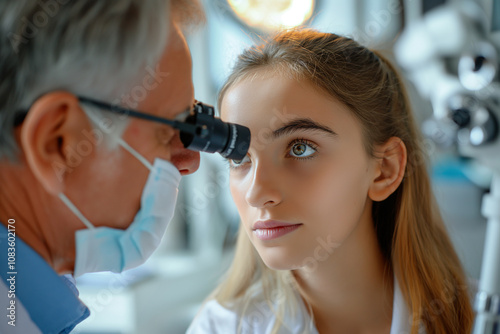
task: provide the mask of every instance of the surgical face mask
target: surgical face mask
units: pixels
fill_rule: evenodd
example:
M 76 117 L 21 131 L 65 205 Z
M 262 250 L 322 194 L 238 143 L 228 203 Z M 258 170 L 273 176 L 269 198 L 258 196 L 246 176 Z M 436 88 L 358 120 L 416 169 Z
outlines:
M 143 157 L 120 138 L 119 143 L 146 166 L 150 171 L 149 175 L 141 196 L 141 207 L 130 226 L 125 230 L 106 227 L 95 227 L 88 220 L 63 193 L 59 194 L 60 198 L 73 213 L 86 225 L 87 229 L 79 230 L 75 232 L 76 254 L 74 276 L 77 277 L 85 273 L 104 271 L 111 271 L 117 273 L 133 268 L 145 262 L 157 248 L 173 215 L 177 197 L 179 183 L 181 178 L 181 174 L 174 165 L 167 161 L 157 158 L 152 165 Z

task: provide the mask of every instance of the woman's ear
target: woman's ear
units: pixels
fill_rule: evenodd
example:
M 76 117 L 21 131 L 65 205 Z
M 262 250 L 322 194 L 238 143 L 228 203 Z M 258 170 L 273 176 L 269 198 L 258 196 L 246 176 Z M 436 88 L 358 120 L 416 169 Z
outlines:
M 375 148 L 376 156 L 375 178 L 369 188 L 368 195 L 373 201 L 383 201 L 395 191 L 401 183 L 405 173 L 407 158 L 407 154 L 406 147 L 403 141 L 397 137 L 391 137 L 387 142 Z
M 61 91 L 57 91 L 42 95 L 30 108 L 20 130 L 20 140 L 27 164 L 35 176 L 49 193 L 57 194 L 63 191 L 65 174 L 75 167 L 75 157 L 69 152 L 77 152 L 73 149 L 81 139 L 82 132 L 89 124 L 86 115 L 80 107 L 77 97 L 70 93 Z

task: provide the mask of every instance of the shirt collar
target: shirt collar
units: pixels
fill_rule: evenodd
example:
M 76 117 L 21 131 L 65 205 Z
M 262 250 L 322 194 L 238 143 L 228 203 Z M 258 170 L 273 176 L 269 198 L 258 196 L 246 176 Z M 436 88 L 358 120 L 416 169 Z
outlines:
M 405 301 L 399 286 L 398 280 L 394 276 L 394 291 L 393 304 L 392 321 L 390 334 L 394 334 L 407 333 L 411 330 L 410 321 L 410 315 Z
M 0 254 L 8 254 L 9 248 L 9 241 L 15 240 L 15 255 L 14 266 L 9 268 L 9 263 L 5 261 L 0 261 L 0 275 L 4 281 L 13 276 L 15 277 L 15 296 L 23 305 L 29 314 L 32 320 L 40 329 L 44 333 L 68 333 L 79 323 L 88 317 L 90 313 L 89 309 L 79 300 L 77 291 L 72 280 L 67 277 L 60 276 L 29 246 L 14 233 L 23 226 L 12 224 L 9 230 L 0 222 Z

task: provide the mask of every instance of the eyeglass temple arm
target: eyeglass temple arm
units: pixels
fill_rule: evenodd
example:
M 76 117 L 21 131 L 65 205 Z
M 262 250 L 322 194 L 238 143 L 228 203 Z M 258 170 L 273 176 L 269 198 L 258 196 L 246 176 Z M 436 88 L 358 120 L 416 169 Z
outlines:
M 79 97 L 80 102 L 93 105 L 99 108 L 113 113 L 141 119 L 160 123 L 168 125 L 180 130 L 180 131 L 199 136 L 203 133 L 202 129 L 198 126 L 191 124 L 187 123 L 160 117 L 149 114 L 139 112 L 134 110 L 121 107 L 117 105 L 113 105 L 98 101 L 83 97 Z

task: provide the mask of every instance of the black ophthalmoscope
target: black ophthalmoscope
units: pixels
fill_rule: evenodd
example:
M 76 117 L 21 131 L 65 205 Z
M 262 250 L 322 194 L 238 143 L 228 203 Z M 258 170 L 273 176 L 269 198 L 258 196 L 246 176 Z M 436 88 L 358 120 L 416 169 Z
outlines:
M 181 140 L 185 147 L 192 150 L 211 153 L 218 152 L 224 157 L 229 159 L 240 160 L 244 158 L 247 153 L 249 146 L 251 137 L 250 130 L 244 126 L 232 123 L 227 123 L 215 117 L 214 107 L 198 101 L 194 106 L 193 112 L 186 119 L 184 124 L 190 124 L 195 126 L 195 132 L 181 130 Z

